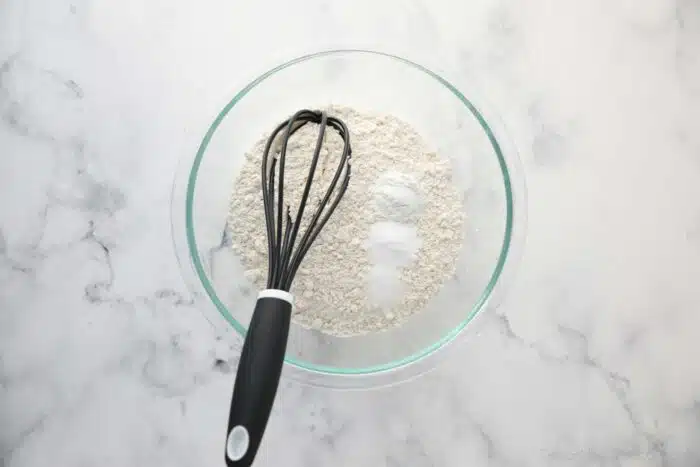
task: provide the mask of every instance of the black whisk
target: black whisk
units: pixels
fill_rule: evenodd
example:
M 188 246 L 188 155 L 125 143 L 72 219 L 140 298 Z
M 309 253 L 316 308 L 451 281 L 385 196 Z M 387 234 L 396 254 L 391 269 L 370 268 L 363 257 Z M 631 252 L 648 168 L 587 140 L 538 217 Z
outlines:
M 350 175 L 351 146 L 348 128 L 340 119 L 327 116 L 325 112 L 306 110 L 300 110 L 289 119 L 277 126 L 267 141 L 262 158 L 262 187 L 268 246 L 268 267 L 267 288 L 259 293 L 240 358 L 233 392 L 228 427 L 225 459 L 229 467 L 246 467 L 252 464 L 262 438 L 276 394 L 285 353 L 291 317 L 293 297 L 289 292 L 294 277 L 304 257 L 340 202 L 348 186 Z M 310 122 L 318 124 L 320 130 L 296 216 L 292 219 L 289 206 L 284 204 L 284 171 L 288 139 L 303 126 Z M 328 125 L 336 130 L 344 142 L 337 169 L 323 197 L 318 203 L 298 243 L 297 240 Z

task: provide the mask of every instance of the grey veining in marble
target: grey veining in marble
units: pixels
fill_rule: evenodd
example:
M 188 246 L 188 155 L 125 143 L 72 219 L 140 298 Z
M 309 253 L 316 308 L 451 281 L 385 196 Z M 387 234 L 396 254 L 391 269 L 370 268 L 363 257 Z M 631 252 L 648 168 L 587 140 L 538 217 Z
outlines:
M 486 317 L 484 329 L 463 348 L 463 355 L 411 384 L 367 393 L 340 393 L 284 383 L 259 457 L 259 466 L 373 466 L 690 467 L 700 465 L 700 157 L 700 4 L 697 0 L 485 1 L 276 1 L 273 6 L 222 0 L 161 2 L 65 0 L 0 0 L 0 465 L 11 467 L 66 466 L 222 466 L 222 441 L 236 357 L 205 322 L 183 285 L 170 243 L 169 192 L 179 157 L 192 151 L 219 106 L 253 76 L 283 60 L 310 50 L 340 46 L 383 49 L 422 61 L 454 80 L 478 80 L 519 146 L 528 184 L 528 236 L 519 270 L 502 305 Z

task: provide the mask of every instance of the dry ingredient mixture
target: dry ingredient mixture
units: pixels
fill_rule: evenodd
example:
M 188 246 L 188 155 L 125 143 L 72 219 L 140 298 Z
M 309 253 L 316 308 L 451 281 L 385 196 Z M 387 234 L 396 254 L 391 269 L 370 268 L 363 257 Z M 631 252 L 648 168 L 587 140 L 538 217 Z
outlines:
M 393 116 L 362 112 L 346 107 L 330 107 L 326 112 L 343 120 L 349 128 L 352 151 L 352 169 L 349 187 L 338 207 L 307 254 L 290 288 L 295 298 L 293 322 L 337 336 L 347 336 L 379 331 L 401 323 L 414 313 L 421 311 L 445 282 L 454 276 L 458 255 L 463 239 L 464 212 L 462 195 L 452 182 L 450 163 L 430 150 L 412 127 Z M 264 289 L 267 275 L 267 245 L 260 177 L 261 158 L 268 135 L 264 135 L 246 155 L 244 164 L 236 180 L 231 200 L 228 225 L 232 235 L 234 251 L 239 255 L 246 271 L 244 276 L 260 290 Z M 294 215 L 309 172 L 309 165 L 319 134 L 318 125 L 307 124 L 290 138 L 286 156 L 284 197 Z M 313 201 L 323 196 L 336 169 L 343 142 L 334 129 L 328 128 L 306 211 L 314 212 Z M 305 213 L 302 220 L 300 235 L 309 219 Z

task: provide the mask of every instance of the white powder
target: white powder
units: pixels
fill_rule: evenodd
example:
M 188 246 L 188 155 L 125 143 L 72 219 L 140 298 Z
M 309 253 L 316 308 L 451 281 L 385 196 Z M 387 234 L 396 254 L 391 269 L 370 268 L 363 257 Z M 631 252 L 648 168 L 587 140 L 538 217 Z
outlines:
M 424 307 L 446 281 L 454 276 L 458 254 L 461 247 L 464 218 L 462 196 L 452 182 L 450 164 L 428 149 L 416 131 L 406 123 L 392 116 L 363 113 L 344 107 L 331 107 L 326 112 L 343 120 L 349 128 L 352 148 L 352 173 L 348 189 L 338 207 L 307 254 L 294 280 L 291 290 L 295 297 L 294 322 L 338 336 L 345 336 L 377 331 L 399 324 Z M 261 158 L 268 135 L 264 135 L 250 151 L 236 180 L 230 208 L 229 221 L 234 251 L 239 255 L 246 270 L 245 277 L 259 289 L 264 288 L 267 275 L 267 246 L 260 177 Z M 287 151 L 285 173 L 285 203 L 289 203 L 294 216 L 309 170 L 309 165 L 318 135 L 318 125 L 307 124 L 290 138 Z M 306 211 L 303 216 L 301 233 L 335 172 L 343 141 L 333 129 L 328 128 Z

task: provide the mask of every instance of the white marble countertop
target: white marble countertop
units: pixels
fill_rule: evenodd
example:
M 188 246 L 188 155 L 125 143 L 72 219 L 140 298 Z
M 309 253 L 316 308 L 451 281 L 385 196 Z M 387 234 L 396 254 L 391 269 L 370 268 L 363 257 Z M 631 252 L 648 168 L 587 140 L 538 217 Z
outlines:
M 516 279 L 501 307 L 487 315 L 484 330 L 469 343 L 463 355 L 411 384 L 369 393 L 341 393 L 284 383 L 257 464 L 262 466 L 532 466 L 687 467 L 700 465 L 700 27 L 700 3 L 694 0 L 541 1 L 277 1 L 274 5 L 226 0 L 156 2 L 65 0 L 0 0 L 0 465 L 10 467 L 67 466 L 219 466 L 233 374 L 214 360 L 230 358 L 189 298 L 172 252 L 169 216 L 170 188 L 178 159 L 195 147 L 212 117 L 240 86 L 272 65 L 304 52 L 340 46 L 375 48 L 404 55 L 442 70 L 457 83 L 465 77 L 480 80 L 520 149 L 529 191 L 527 243 Z

